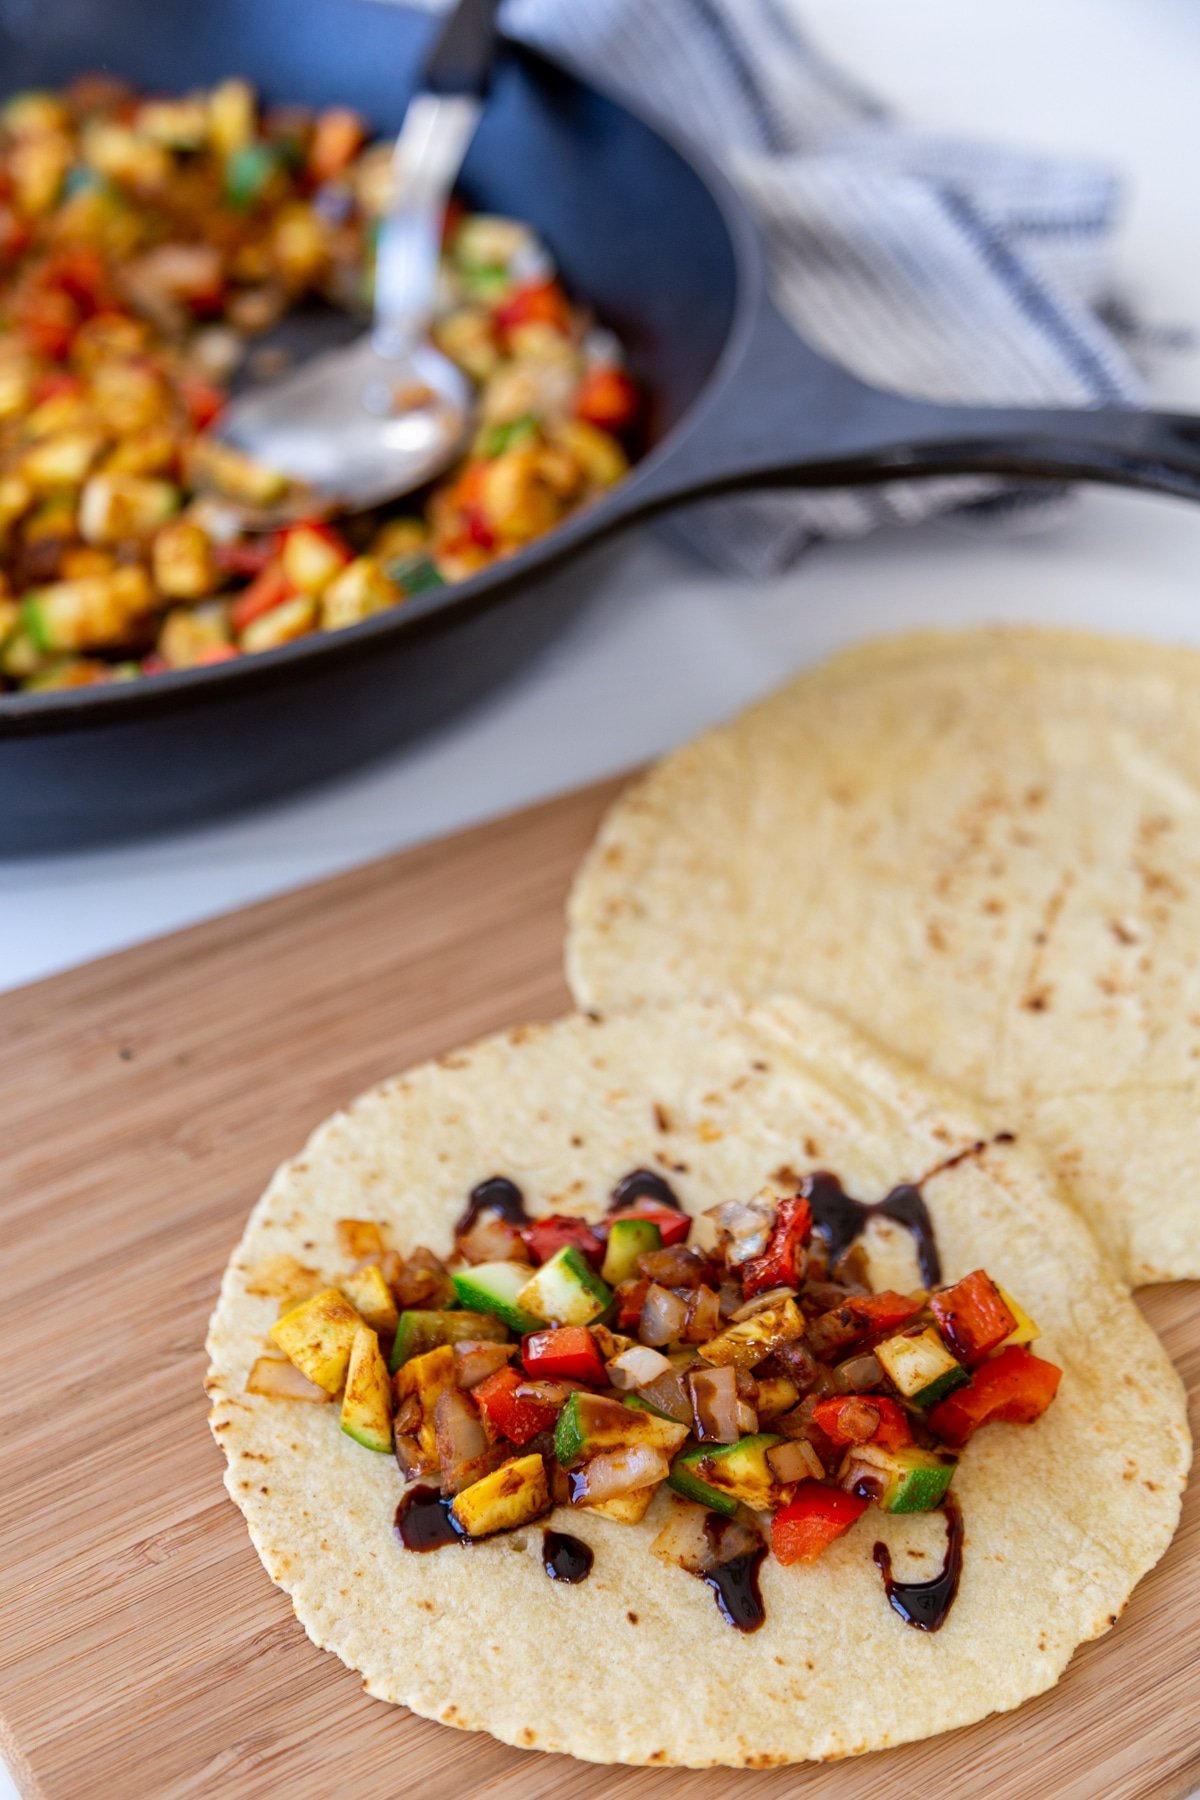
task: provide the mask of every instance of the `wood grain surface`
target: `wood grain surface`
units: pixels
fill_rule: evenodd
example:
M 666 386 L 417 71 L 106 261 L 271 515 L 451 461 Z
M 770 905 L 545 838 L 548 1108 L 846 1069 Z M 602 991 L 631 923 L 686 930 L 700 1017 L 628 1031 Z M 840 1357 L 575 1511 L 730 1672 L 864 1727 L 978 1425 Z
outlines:
M 560 971 L 562 899 L 612 787 L 590 790 L 96 963 L 0 999 L 0 1742 L 24 1792 L 51 1800 L 186 1796 L 456 1800 L 769 1800 L 892 1800 L 902 1795 L 999 1800 L 1174 1800 L 1200 1783 L 1200 1515 L 1193 1487 L 1179 1536 L 1110 1636 L 1080 1651 L 1057 1689 L 1011 1714 L 943 1738 L 854 1761 L 755 1774 L 629 1770 L 516 1751 L 365 1698 L 355 1675 L 308 1643 L 283 1594 L 270 1584 L 222 1487 L 220 1458 L 205 1424 L 203 1336 L 224 1262 L 270 1172 L 324 1114 L 388 1072 L 510 1021 L 552 1016 L 568 1003 Z M 1192 1389 L 1200 1388 L 1200 1284 L 1148 1291 L 1141 1299 Z M 681 1705 L 702 1704 L 677 1667 Z

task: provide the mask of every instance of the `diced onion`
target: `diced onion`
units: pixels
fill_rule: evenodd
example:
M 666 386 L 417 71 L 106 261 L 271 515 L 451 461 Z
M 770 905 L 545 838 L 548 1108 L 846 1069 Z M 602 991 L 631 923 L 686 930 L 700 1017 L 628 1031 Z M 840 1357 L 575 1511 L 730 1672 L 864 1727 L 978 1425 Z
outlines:
M 849 1393 L 866 1391 L 880 1386 L 884 1379 L 883 1370 L 874 1354 L 868 1352 L 848 1359 L 831 1370 L 830 1379 L 835 1391 Z
M 692 1426 L 693 1412 L 690 1394 L 684 1374 L 668 1364 L 668 1371 L 640 1390 L 641 1396 L 660 1411 L 665 1413 L 678 1422 Z
M 705 1564 L 711 1549 L 707 1538 L 705 1509 L 692 1502 L 681 1500 L 672 1500 L 669 1517 L 650 1547 L 652 1552 L 665 1560 L 676 1563 L 690 1572 L 696 1573 Z
M 687 1313 L 682 1336 L 685 1342 L 702 1343 L 716 1335 L 721 1326 L 721 1317 L 719 1299 L 715 1291 L 706 1286 L 701 1286 L 692 1294 L 687 1303 Z
M 456 1385 L 469 1390 L 506 1365 L 513 1354 L 512 1346 L 485 1340 L 460 1340 L 454 1347 Z
M 808 1478 L 825 1480 L 824 1466 L 812 1445 L 806 1439 L 793 1439 L 771 1446 L 766 1452 L 766 1460 L 773 1476 L 781 1483 L 789 1483 Z
M 485 1208 L 480 1213 L 468 1231 L 456 1239 L 456 1247 L 463 1259 L 472 1264 L 508 1260 L 519 1243 L 519 1234 L 516 1227 L 491 1208 Z
M 700 1287 L 708 1271 L 708 1259 L 683 1244 L 640 1254 L 637 1260 L 638 1274 L 664 1286 L 691 1288 Z
M 760 1199 L 748 1204 L 737 1201 L 729 1201 L 708 1210 L 704 1216 L 714 1220 L 724 1242 L 726 1263 L 733 1268 L 764 1252 L 774 1221 L 776 1207 L 773 1199 L 768 1201 Z
M 731 1365 L 718 1368 L 692 1370 L 687 1377 L 692 1402 L 696 1435 L 700 1440 L 733 1443 L 742 1435 L 735 1372 Z
M 758 1294 L 738 1308 L 730 1315 L 732 1322 L 738 1322 L 752 1316 L 763 1308 L 775 1305 L 793 1296 L 793 1290 L 786 1286 L 779 1286 Z
M 575 1381 L 546 1378 L 526 1378 L 512 1392 L 514 1401 L 561 1406 L 580 1385 Z
M 261 1356 L 253 1365 L 247 1378 L 245 1391 L 274 1398 L 292 1399 L 320 1403 L 330 1400 L 333 1396 L 310 1381 L 290 1361 Z
M 652 1552 L 665 1560 L 674 1562 L 690 1573 L 703 1577 L 724 1564 L 761 1549 L 763 1540 L 757 1525 L 743 1521 L 740 1517 L 726 1518 L 711 1514 L 695 1503 L 675 1499 L 667 1521 L 650 1547 Z
M 663 1451 L 651 1445 L 636 1445 L 592 1456 L 580 1469 L 570 1471 L 571 1499 L 574 1504 L 588 1504 L 613 1498 L 664 1480 L 669 1472 L 668 1459 Z
M 739 1433 L 743 1435 L 752 1435 L 758 1432 L 758 1416 L 754 1407 L 748 1402 L 739 1398 L 737 1405 L 737 1414 Z
M 636 1345 L 621 1353 L 608 1363 L 607 1372 L 613 1386 L 622 1390 L 641 1388 L 660 1377 L 671 1372 L 671 1364 L 659 1351 L 644 1345 Z
M 667 1288 L 652 1282 L 644 1300 L 639 1325 L 639 1336 L 643 1343 L 656 1347 L 678 1340 L 686 1319 L 686 1303 Z
M 438 1461 L 447 1491 L 456 1491 L 458 1474 L 464 1465 L 483 1455 L 488 1448 L 488 1440 L 481 1420 L 472 1401 L 457 1389 L 449 1388 L 439 1395 L 434 1412 L 434 1427 Z

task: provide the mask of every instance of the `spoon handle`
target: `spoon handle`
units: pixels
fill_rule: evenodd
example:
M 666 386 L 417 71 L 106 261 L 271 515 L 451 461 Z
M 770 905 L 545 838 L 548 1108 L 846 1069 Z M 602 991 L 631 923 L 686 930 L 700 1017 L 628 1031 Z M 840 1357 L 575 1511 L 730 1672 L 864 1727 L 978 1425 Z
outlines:
M 381 222 L 376 255 L 373 343 L 384 357 L 401 358 L 426 336 L 436 301 L 442 231 L 448 200 L 477 127 L 495 55 L 498 0 L 459 0 L 440 32 L 427 61 L 421 85 L 409 105 L 393 156 L 393 200 Z

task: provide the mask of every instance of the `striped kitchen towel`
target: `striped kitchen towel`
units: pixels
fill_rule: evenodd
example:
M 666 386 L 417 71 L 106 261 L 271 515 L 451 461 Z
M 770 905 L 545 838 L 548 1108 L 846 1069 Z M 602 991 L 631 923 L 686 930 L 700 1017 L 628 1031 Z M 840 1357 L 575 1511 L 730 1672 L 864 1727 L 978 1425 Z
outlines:
M 872 383 L 921 397 L 967 402 L 1095 404 L 1139 399 L 1139 377 L 1126 349 L 1100 315 L 1117 194 L 1114 175 L 1097 166 L 935 136 L 907 128 L 824 58 L 797 22 L 797 0 L 508 0 L 504 29 L 683 129 L 725 167 L 757 216 L 768 241 L 775 295 L 782 310 L 810 341 Z M 912 521 L 954 509 L 984 520 L 1041 518 L 1065 504 L 1061 490 L 1021 489 L 977 477 L 802 495 L 763 495 L 705 503 L 680 515 L 680 526 L 697 549 L 726 567 L 761 575 L 784 569 L 814 538 L 858 536 L 880 524 Z

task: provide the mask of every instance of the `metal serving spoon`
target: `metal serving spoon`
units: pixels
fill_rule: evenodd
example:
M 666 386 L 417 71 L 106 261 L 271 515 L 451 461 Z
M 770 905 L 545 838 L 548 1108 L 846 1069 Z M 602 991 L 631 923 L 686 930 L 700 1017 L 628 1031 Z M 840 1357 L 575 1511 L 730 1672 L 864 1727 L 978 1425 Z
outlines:
M 350 345 L 323 352 L 289 375 L 245 393 L 226 408 L 215 434 L 239 450 L 302 483 L 321 502 L 344 510 L 361 511 L 421 486 L 447 465 L 460 449 L 471 425 L 474 397 L 470 382 L 428 339 L 437 292 L 441 239 L 447 203 L 480 118 L 495 50 L 497 0 L 458 0 L 428 59 L 420 89 L 410 103 L 393 154 L 394 199 L 381 224 L 377 248 L 373 323 L 370 331 Z

